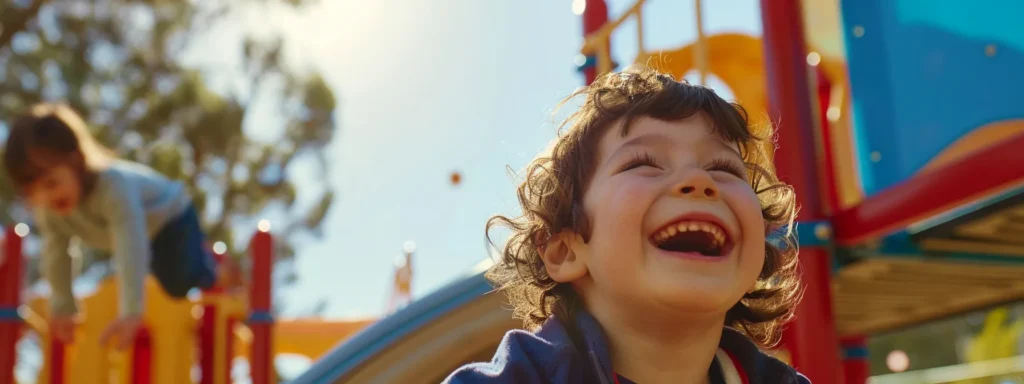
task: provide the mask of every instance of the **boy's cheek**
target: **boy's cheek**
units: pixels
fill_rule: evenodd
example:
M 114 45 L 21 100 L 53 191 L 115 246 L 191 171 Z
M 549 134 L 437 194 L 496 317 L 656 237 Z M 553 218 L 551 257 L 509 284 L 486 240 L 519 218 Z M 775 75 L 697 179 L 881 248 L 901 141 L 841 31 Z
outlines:
M 747 184 L 737 184 L 735 185 L 730 185 L 726 187 L 726 199 L 731 201 L 731 205 L 735 206 L 733 209 L 736 214 L 745 216 L 751 214 L 761 215 L 761 204 L 758 196 Z
M 45 202 L 45 198 L 42 193 L 40 193 L 33 189 L 25 194 L 25 200 L 29 206 L 36 207 L 42 207 Z
M 726 201 L 736 217 L 738 219 L 745 237 L 757 237 L 759 234 L 763 242 L 765 224 L 762 216 L 760 200 L 756 194 L 750 188 L 736 188 L 729 191 L 726 195 Z
M 639 178 L 635 179 L 625 180 L 621 182 L 611 185 L 614 196 L 613 202 L 634 207 L 638 209 L 646 209 L 645 203 L 650 205 L 661 191 L 658 184 Z

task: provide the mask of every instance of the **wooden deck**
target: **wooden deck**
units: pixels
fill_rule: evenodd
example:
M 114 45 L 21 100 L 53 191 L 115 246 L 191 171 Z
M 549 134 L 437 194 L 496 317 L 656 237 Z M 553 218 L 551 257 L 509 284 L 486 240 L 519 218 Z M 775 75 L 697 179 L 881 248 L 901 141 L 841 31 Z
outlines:
M 869 334 L 910 326 L 985 307 L 1024 299 L 1024 265 L 984 264 L 972 262 L 887 259 L 880 258 L 861 261 L 843 268 L 833 280 L 833 303 L 838 332 L 842 335 Z

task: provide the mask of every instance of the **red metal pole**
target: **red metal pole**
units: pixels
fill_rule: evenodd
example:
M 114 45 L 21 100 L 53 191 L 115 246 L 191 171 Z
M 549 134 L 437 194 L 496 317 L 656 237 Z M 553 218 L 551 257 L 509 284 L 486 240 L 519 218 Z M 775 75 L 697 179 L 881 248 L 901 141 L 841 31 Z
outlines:
M 0 383 L 14 383 L 14 368 L 17 360 L 16 345 L 19 338 L 23 320 L 18 313 L 18 308 L 20 304 L 23 272 L 22 236 L 16 233 L 15 226 L 6 228 L 3 240 L 3 253 L 0 257 L 0 296 Z
M 153 357 L 151 333 L 148 328 L 144 326 L 138 330 L 134 344 L 132 359 L 132 373 L 131 384 L 150 384 L 152 381 L 152 369 Z
M 66 368 L 65 370 L 65 344 L 61 341 L 51 336 L 49 345 L 50 351 L 50 363 L 49 367 L 50 371 L 49 376 L 50 380 L 50 384 L 63 384 L 66 382 L 65 377 Z
M 227 320 L 225 338 L 224 349 L 225 349 L 223 357 L 226 361 L 225 362 L 224 378 L 223 383 L 232 383 L 232 362 L 234 359 L 234 352 L 233 348 L 234 344 L 234 333 L 233 331 L 238 321 L 236 318 L 228 318 Z
M 604 26 L 608 21 L 608 8 L 605 0 L 586 0 L 584 11 L 582 15 L 583 33 L 584 39 Z M 583 70 L 586 84 L 588 85 L 595 81 L 597 76 L 597 63 L 598 57 L 587 57 L 587 62 L 592 64 Z M 610 38 L 607 44 L 608 49 L 607 52 L 610 52 Z
M 204 302 L 202 315 L 198 330 L 200 379 L 199 384 L 214 384 L 214 378 L 215 366 L 217 357 L 215 349 L 215 342 L 217 311 L 217 307 L 212 300 L 205 300 Z M 222 286 L 218 284 L 202 292 L 205 298 L 215 297 L 223 292 Z M 214 252 L 214 258 L 219 265 L 223 262 L 224 255 Z M 224 382 L 227 384 L 230 380 Z
M 819 195 L 821 188 L 818 178 L 815 123 L 807 63 L 800 5 L 799 0 L 761 0 L 764 53 L 768 81 L 770 113 L 772 120 L 783 122 L 778 128 L 779 149 L 775 161 L 779 177 L 794 187 L 800 210 L 798 221 L 811 223 L 827 219 Z M 803 282 L 806 288 L 805 297 L 796 310 L 796 319 L 783 334 L 784 345 L 789 351 L 794 366 L 814 382 L 825 383 L 840 383 L 839 346 L 832 312 L 830 276 L 831 271 L 829 250 L 824 247 L 801 247 L 800 254 Z M 811 232 L 802 236 L 815 236 Z
M 844 384 L 867 384 L 870 373 L 870 366 L 869 362 L 865 336 L 852 336 L 844 337 L 841 341 L 843 352 L 843 368 Z
M 269 231 L 269 222 L 260 221 L 259 230 L 253 237 L 250 246 L 253 263 L 253 271 L 250 298 L 251 311 L 248 322 L 253 334 L 253 340 L 251 348 L 250 366 L 253 384 L 273 384 L 275 379 L 274 374 L 272 356 L 272 332 L 273 318 L 271 314 L 271 279 L 273 258 L 272 249 L 273 244 L 272 237 Z
M 980 151 L 976 151 L 948 163 L 932 171 L 919 173 L 898 184 L 878 192 L 856 205 L 839 212 L 833 218 L 836 241 L 838 245 L 855 245 L 905 228 L 909 225 L 922 219 L 965 204 L 996 191 L 1017 186 L 1024 181 L 1024 175 L 1020 170 L 1024 168 L 1024 133 L 1018 133 Z
M 216 356 L 214 351 L 215 347 L 215 335 L 217 312 L 216 306 L 211 304 L 204 304 L 200 325 L 198 330 L 200 379 L 199 384 L 214 384 L 214 369 Z
M 831 145 L 832 136 L 830 128 L 830 122 L 827 116 L 829 107 L 831 103 L 832 84 L 820 66 L 814 66 L 817 89 L 819 131 L 821 140 L 820 152 L 822 156 L 820 164 L 820 169 L 822 178 L 821 191 L 825 195 L 824 208 L 826 215 L 832 215 L 840 206 L 837 180 L 835 173 L 834 152 Z

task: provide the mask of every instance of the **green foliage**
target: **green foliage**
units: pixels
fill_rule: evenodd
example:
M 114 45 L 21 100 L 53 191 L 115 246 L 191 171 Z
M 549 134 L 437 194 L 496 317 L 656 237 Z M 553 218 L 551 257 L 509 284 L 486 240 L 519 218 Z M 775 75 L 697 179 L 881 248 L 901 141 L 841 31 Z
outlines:
M 302 186 L 321 193 L 310 209 L 301 212 L 295 205 L 297 188 L 284 174 L 296 159 L 309 159 L 312 165 L 326 166 L 322 152 L 335 133 L 334 114 L 336 99 L 331 89 L 318 74 L 297 71 L 284 64 L 282 38 L 263 34 L 243 37 L 237 50 L 202 53 L 210 57 L 225 58 L 238 51 L 242 68 L 218 68 L 229 73 L 230 84 L 243 84 L 239 91 L 214 91 L 202 69 L 185 65 L 181 59 L 191 44 L 210 37 L 210 28 L 230 21 L 230 15 L 254 7 L 301 7 L 306 2 L 293 0 L 208 1 L 126 0 L 0 0 L 0 121 L 6 121 L 38 101 L 65 101 L 82 114 L 99 140 L 126 158 L 144 163 L 189 185 L 210 241 L 225 241 L 232 255 L 242 255 L 256 219 L 271 211 L 281 259 L 288 259 L 294 254 L 289 239 L 302 232 L 314 235 L 335 197 L 327 184 Z M 256 123 L 251 116 L 258 97 L 270 94 L 276 102 L 261 104 L 261 108 L 276 108 L 273 115 L 280 120 L 259 123 L 281 131 L 279 136 L 262 142 L 247 136 L 244 128 Z M 0 217 L 5 223 L 30 219 L 20 208 L 7 180 L 0 182 Z

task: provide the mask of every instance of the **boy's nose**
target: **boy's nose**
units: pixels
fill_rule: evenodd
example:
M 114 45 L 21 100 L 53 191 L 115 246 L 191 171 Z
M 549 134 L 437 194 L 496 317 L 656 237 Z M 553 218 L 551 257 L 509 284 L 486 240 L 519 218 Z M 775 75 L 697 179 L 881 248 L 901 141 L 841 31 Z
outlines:
M 673 194 L 680 197 L 684 197 L 700 199 L 717 200 L 720 194 L 713 179 L 707 172 L 702 170 L 698 171 L 689 172 L 682 180 L 673 187 Z

